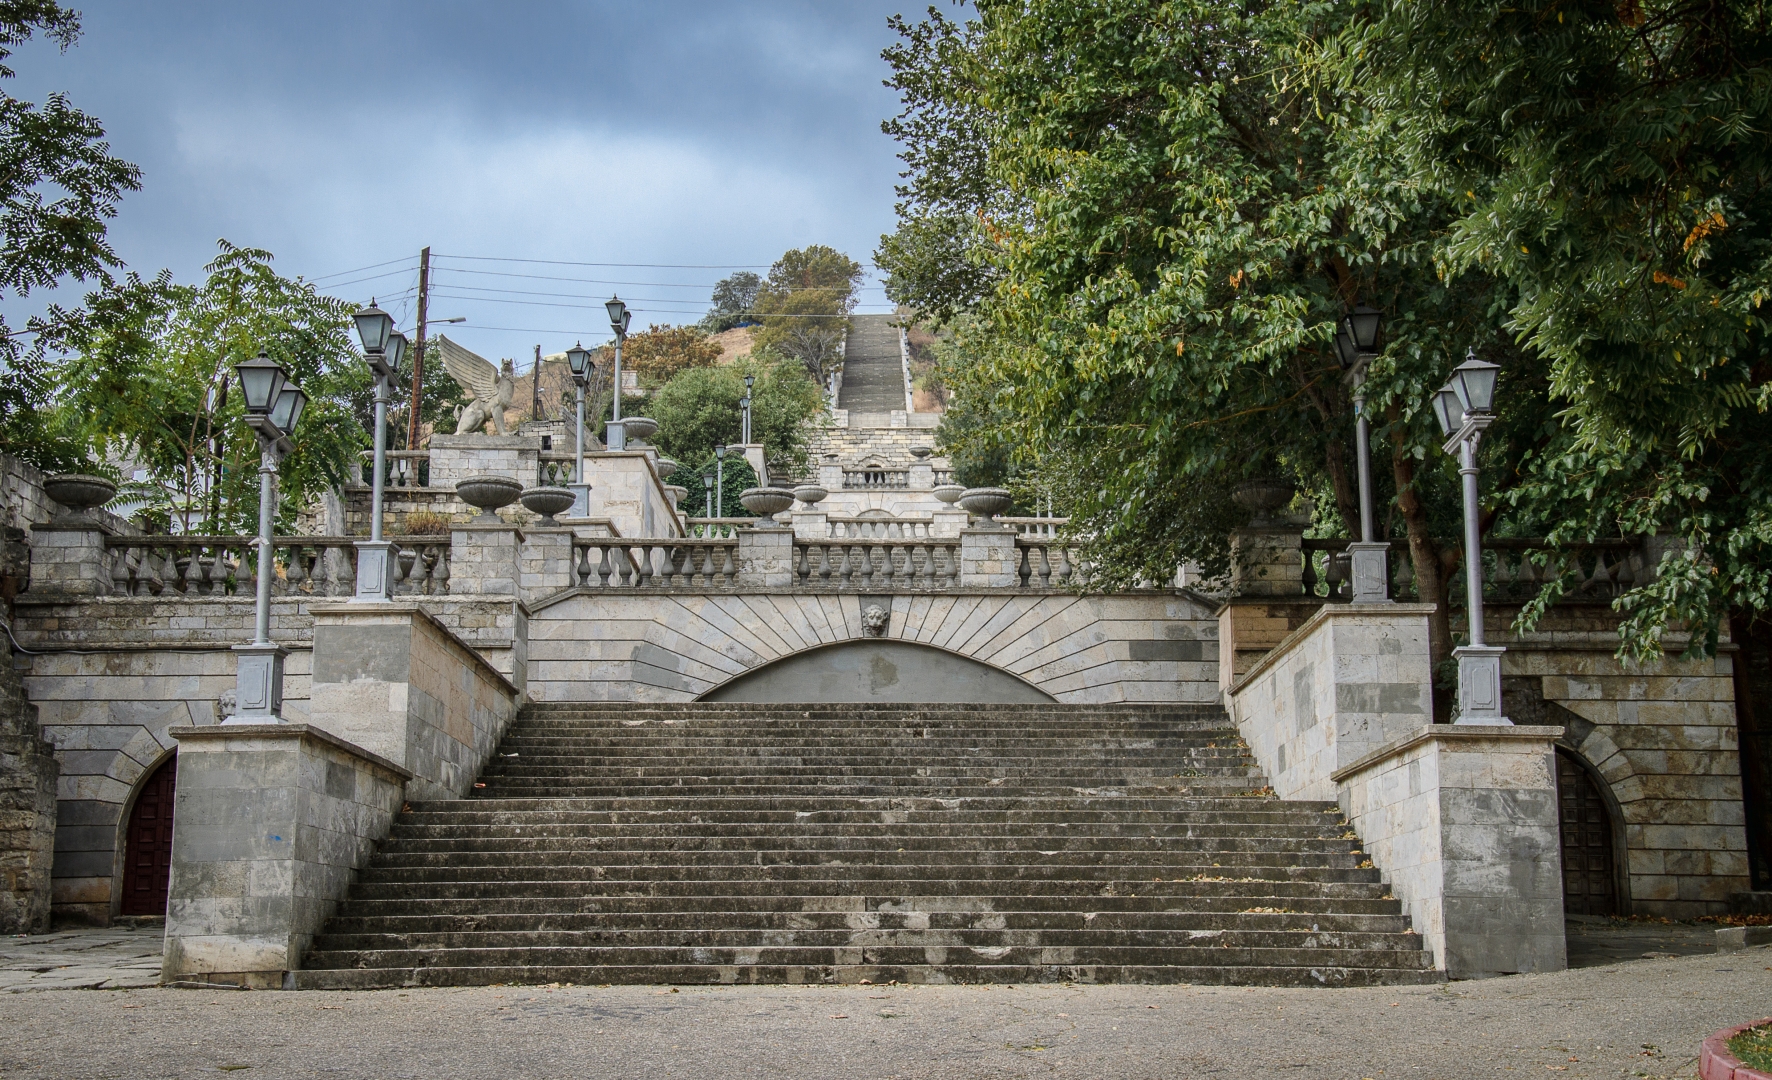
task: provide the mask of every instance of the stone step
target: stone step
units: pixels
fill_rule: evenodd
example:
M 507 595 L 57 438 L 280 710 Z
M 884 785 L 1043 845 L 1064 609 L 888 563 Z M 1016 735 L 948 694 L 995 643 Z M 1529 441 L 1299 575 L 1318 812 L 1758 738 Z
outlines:
M 967 781 L 932 778 L 909 780 L 884 778 L 869 783 L 865 778 L 820 781 L 811 779 L 798 783 L 751 783 L 704 780 L 691 776 L 627 784 L 616 781 L 601 782 L 558 779 L 516 780 L 489 775 L 474 794 L 487 799 L 548 798 L 616 799 L 659 797 L 728 799 L 737 798 L 788 798 L 823 795 L 833 797 L 921 797 L 931 799 L 979 799 L 991 797 L 1051 797 L 1068 792 L 1087 792 L 1103 797 L 1119 796 L 1137 800 L 1179 795 L 1230 796 L 1257 794 L 1259 790 L 1248 786 L 1259 778 L 1244 778 L 1232 783 L 1211 777 L 1171 780 L 1166 784 L 1133 784 L 1099 781 L 1081 781 L 1068 787 L 1023 787 L 1009 782 Z
M 710 835 L 698 826 L 692 831 L 637 835 L 625 830 L 604 830 L 596 834 L 537 837 L 510 834 L 470 838 L 424 834 L 389 838 L 378 854 L 404 857 L 422 854 L 442 858 L 467 858 L 508 853 L 533 858 L 558 858 L 567 853 L 594 854 L 693 850 L 756 853 L 783 850 L 863 853 L 881 851 L 952 852 L 1061 850 L 1073 852 L 1183 850 L 1205 856 L 1277 855 L 1285 853 L 1351 854 L 1359 851 L 1357 841 L 1326 837 L 1259 838 L 1228 836 L 1211 837 L 1126 835 L 1106 836 L 1077 833 L 984 837 L 973 831 L 959 835 L 929 830 L 918 834 L 882 833 L 879 827 L 865 834 L 836 835 L 820 832 L 783 835 L 774 832 L 724 836 Z
M 1015 984 L 1050 983 L 1348 987 L 1434 984 L 1444 977 L 1430 970 L 1315 964 L 1291 967 L 1225 964 L 1220 956 L 1213 963 L 1191 966 L 1156 964 L 1087 964 L 1020 965 L 915 963 L 899 966 L 870 964 L 802 966 L 788 965 L 664 965 L 395 967 L 310 968 L 290 973 L 290 982 L 298 989 L 353 990 L 370 988 L 523 984 L 633 985 L 930 984 Z
M 778 878 L 586 878 L 578 880 L 533 880 L 508 877 L 494 881 L 379 881 L 363 876 L 351 896 L 372 900 L 476 900 L 502 904 L 511 897 L 589 902 L 598 897 L 644 897 L 665 898 L 851 896 L 867 891 L 864 886 L 888 884 L 918 896 L 995 897 L 1021 905 L 1023 897 L 1066 897 L 1095 906 L 1100 897 L 1121 895 L 1182 898 L 1228 894 L 1249 899 L 1249 906 L 1291 907 L 1291 898 L 1334 897 L 1381 899 L 1389 894 L 1375 874 L 1342 872 L 1336 876 L 1291 880 L 1221 872 L 1215 875 L 1157 881 L 1133 876 L 1063 879 L 998 877 L 985 879 L 950 877 L 919 879 L 901 876 L 886 882 L 804 876 Z
M 497 896 L 495 909 L 473 897 L 405 896 L 395 899 L 354 896 L 340 905 L 337 918 L 385 922 L 407 917 L 514 918 L 600 918 L 621 916 L 711 918 L 726 912 L 748 917 L 777 916 L 788 920 L 826 916 L 860 920 L 915 916 L 934 919 L 948 913 L 968 918 L 1063 917 L 1082 919 L 1101 914 L 1209 917 L 1242 914 L 1259 908 L 1298 914 L 1300 918 L 1379 917 L 1403 919 L 1400 930 L 1409 926 L 1399 903 L 1380 886 L 1329 886 L 1309 893 L 1291 884 L 1270 893 L 1262 882 L 1195 883 L 1188 894 L 1090 895 L 1025 893 L 1019 896 L 864 894 L 635 895 Z
M 919 870 L 961 869 L 970 877 L 1008 867 L 1025 873 L 1032 866 L 1049 875 L 1056 870 L 1083 872 L 1109 867 L 1126 874 L 1132 867 L 1151 867 L 1151 875 L 1192 876 L 1225 869 L 1256 877 L 1272 876 L 1275 870 L 1295 871 L 1308 868 L 1359 869 L 1366 856 L 1354 852 L 1173 850 L 1153 851 L 1150 845 L 1103 848 L 994 849 L 977 847 L 881 849 L 873 846 L 839 847 L 703 847 L 671 846 L 639 848 L 626 845 L 593 851 L 515 850 L 494 853 L 440 852 L 381 852 L 364 871 L 382 880 L 403 876 L 452 872 L 464 876 L 440 880 L 465 880 L 490 873 L 596 876 L 627 868 L 637 875 L 665 869 L 688 876 L 696 871 L 740 874 L 758 869 L 777 875 L 785 868 L 850 866 L 862 862 L 883 872 Z
M 785 820 L 712 822 L 685 820 L 659 822 L 623 820 L 565 824 L 555 823 L 420 825 L 403 820 L 395 825 L 383 850 L 402 850 L 414 844 L 477 845 L 500 851 L 515 843 L 607 843 L 612 839 L 661 840 L 694 837 L 713 843 L 751 842 L 766 837 L 857 839 L 894 847 L 962 836 L 1005 843 L 1038 843 L 1129 840 L 1218 842 L 1233 850 L 1244 846 L 1277 847 L 1288 843 L 1321 844 L 1334 851 L 1359 844 L 1338 826 L 1324 826 L 1311 833 L 1292 825 L 1201 823 L 1179 824 L 1165 821 L 1076 823 L 970 822 L 964 833 L 956 833 L 952 822 L 827 821 L 812 817 L 795 821 L 790 815 Z
M 653 797 L 641 798 L 586 798 L 474 799 L 413 804 L 413 812 L 402 815 L 401 822 L 424 827 L 435 824 L 563 824 L 701 822 L 709 823 L 828 822 L 951 823 L 956 827 L 992 823 L 1159 823 L 1267 824 L 1306 827 L 1343 827 L 1338 808 L 1296 810 L 1297 804 L 1262 798 L 1216 799 L 1178 797 L 1150 798 L 1057 796 L 1046 798 L 1009 799 L 994 795 L 962 799 L 890 797 L 847 798 L 802 794 L 790 799 Z

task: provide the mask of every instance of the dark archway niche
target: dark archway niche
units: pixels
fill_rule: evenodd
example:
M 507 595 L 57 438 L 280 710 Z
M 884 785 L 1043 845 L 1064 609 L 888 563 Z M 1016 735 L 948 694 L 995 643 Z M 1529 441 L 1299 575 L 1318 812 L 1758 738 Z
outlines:
M 942 649 L 915 643 L 882 639 L 863 639 L 822 646 L 783 658 L 739 676 L 704 694 L 700 700 L 716 702 L 777 703 L 988 703 L 1037 704 L 1054 702 L 1054 698 L 1028 683 L 1000 669 Z

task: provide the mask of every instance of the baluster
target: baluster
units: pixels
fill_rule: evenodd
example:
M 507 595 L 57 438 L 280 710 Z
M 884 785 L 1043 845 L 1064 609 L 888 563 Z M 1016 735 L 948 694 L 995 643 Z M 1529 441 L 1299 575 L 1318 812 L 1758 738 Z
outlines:
M 1302 553 L 1303 562 L 1302 575 L 1303 590 L 1305 595 L 1315 597 L 1316 593 L 1317 577 L 1315 567 L 1315 551 L 1309 548 L 1305 548 Z
M 733 543 L 721 545 L 721 575 L 720 584 L 727 586 L 735 584 L 738 570 L 736 559 L 737 550 L 737 543 Z
M 1029 555 L 1029 548 L 1018 544 L 1015 549 L 1017 566 L 1017 575 L 1020 587 L 1024 589 L 1028 588 L 1032 574 L 1032 568 Z
M 598 563 L 596 568 L 597 580 L 596 584 L 602 588 L 609 588 L 611 575 L 615 572 L 615 567 L 611 566 L 609 544 L 599 542 L 594 544 L 599 556 Z M 588 547 L 587 549 L 587 565 L 588 563 Z
M 435 572 L 440 561 L 435 547 L 427 545 L 417 551 L 413 566 L 414 592 L 420 595 L 431 595 L 438 591 L 435 580 Z
M 1050 556 L 1051 550 L 1050 546 L 1042 546 L 1039 550 L 1039 575 L 1041 588 L 1046 589 L 1051 588 L 1052 580 L 1052 566 Z
M 434 593 L 438 595 L 448 594 L 451 574 L 449 560 L 451 548 L 447 542 L 436 547 L 433 562 L 432 577 L 436 585 Z
M 1637 549 L 1633 547 L 1624 553 L 1618 561 L 1614 595 L 1621 595 L 1635 586 L 1638 577 L 1637 572 L 1639 562 L 1639 557 Z
M 356 550 L 354 544 L 339 545 L 337 564 L 338 569 L 337 580 L 338 590 L 337 595 L 348 597 L 355 594 L 356 565 Z
M 876 558 L 879 554 L 878 544 L 871 544 L 864 547 L 863 564 L 862 568 L 865 572 L 865 584 L 877 586 L 882 581 L 880 568 Z M 878 528 L 877 524 L 873 527 Z
M 198 586 L 200 595 L 213 596 L 225 593 L 225 570 L 222 557 L 222 550 L 219 546 L 209 545 L 203 548 L 199 560 Z
M 127 596 L 131 594 L 129 559 L 129 549 L 120 547 L 111 549 L 109 553 L 113 558 L 110 575 L 112 595 Z
M 159 570 L 159 559 L 157 551 L 151 547 L 140 548 L 139 565 L 136 583 L 136 596 L 158 595 L 163 587 L 163 583 Z
M 1057 544 L 1059 563 L 1056 573 L 1058 587 L 1065 587 L 1070 581 L 1073 570 L 1069 557 L 1068 545 Z
M 300 592 L 302 583 L 309 580 L 311 576 L 306 568 L 307 556 L 305 547 L 301 545 L 293 545 L 283 548 L 286 565 L 286 591 L 292 595 Z
M 675 546 L 669 551 L 672 563 L 672 585 L 689 586 L 693 584 L 693 549 L 685 546 Z
M 650 552 L 646 545 L 640 544 L 633 547 L 632 552 L 638 552 L 634 558 L 634 587 L 639 588 L 645 588 L 651 583 L 652 573 L 651 557 Z
M 854 572 L 851 556 L 851 548 L 847 545 L 840 545 L 838 549 L 840 562 L 838 569 L 839 587 L 846 587 L 852 584 Z
M 832 573 L 829 557 L 830 544 L 818 544 L 817 548 L 818 554 L 818 563 L 817 576 L 821 585 L 829 585 Z
M 404 595 L 411 591 L 408 583 L 411 575 L 411 569 L 415 556 L 413 549 L 393 545 L 389 550 L 389 572 L 392 579 L 390 591 L 390 595 Z

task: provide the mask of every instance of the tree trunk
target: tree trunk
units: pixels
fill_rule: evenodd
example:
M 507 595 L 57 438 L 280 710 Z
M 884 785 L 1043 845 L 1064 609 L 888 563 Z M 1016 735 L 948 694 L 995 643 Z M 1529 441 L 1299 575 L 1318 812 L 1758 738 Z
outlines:
M 1338 511 L 1342 517 L 1348 536 L 1357 539 L 1361 537 L 1357 489 L 1351 475 L 1346 447 L 1339 440 L 1328 442 L 1325 457 L 1325 464 L 1332 483 Z
M 1392 463 L 1397 493 L 1397 504 L 1404 522 L 1419 600 L 1436 605 L 1430 619 L 1430 657 L 1436 665 L 1451 656 L 1452 643 L 1446 591 L 1450 568 L 1431 533 L 1425 507 L 1413 487 L 1416 471 L 1416 462 L 1399 443 L 1393 443 Z

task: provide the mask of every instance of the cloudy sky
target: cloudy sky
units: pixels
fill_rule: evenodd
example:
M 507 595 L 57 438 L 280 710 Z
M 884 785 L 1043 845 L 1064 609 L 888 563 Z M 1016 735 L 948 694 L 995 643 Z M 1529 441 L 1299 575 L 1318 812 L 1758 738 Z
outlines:
M 83 15 L 84 36 L 66 55 L 36 43 L 15 53 L 9 93 L 34 101 L 59 90 L 104 123 L 115 151 L 144 169 L 144 189 L 125 198 L 111 235 L 130 269 L 197 282 L 218 238 L 274 251 L 278 268 L 357 301 L 374 294 L 411 325 L 419 248 L 433 248 L 432 318 L 468 317 L 445 332 L 486 355 L 519 358 L 609 336 L 600 303 L 613 291 L 632 299 L 636 323 L 693 321 L 705 309 L 711 284 L 736 268 L 765 269 L 784 249 L 825 242 L 865 262 L 892 220 L 895 149 L 878 124 L 897 108 L 879 53 L 893 38 L 885 18 L 920 4 L 851 0 L 458 3 L 454 2 L 142 3 L 137 0 L 73 0 Z M 877 282 L 870 277 L 861 310 L 888 310 Z

